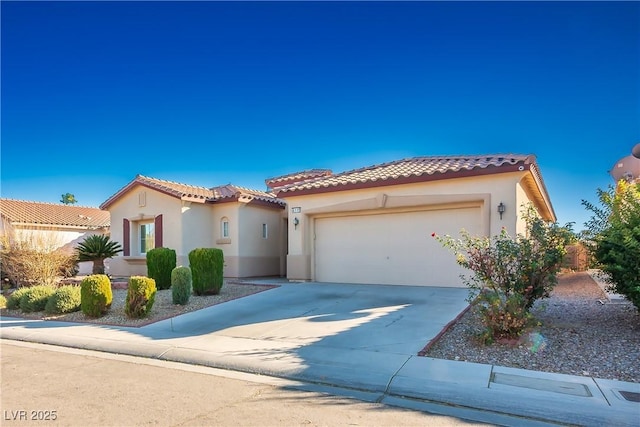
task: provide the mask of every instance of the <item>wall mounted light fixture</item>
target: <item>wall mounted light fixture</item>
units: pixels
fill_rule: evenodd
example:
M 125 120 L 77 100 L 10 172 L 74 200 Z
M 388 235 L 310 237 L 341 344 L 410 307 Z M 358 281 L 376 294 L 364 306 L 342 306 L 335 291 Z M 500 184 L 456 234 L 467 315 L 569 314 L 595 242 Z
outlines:
M 506 206 L 501 202 L 500 202 L 497 208 L 498 212 L 500 216 L 501 221 L 502 219 L 503 213 L 505 212 L 506 208 Z
M 296 217 L 293 219 L 294 229 L 297 229 L 297 227 L 299 224 L 299 219 Z

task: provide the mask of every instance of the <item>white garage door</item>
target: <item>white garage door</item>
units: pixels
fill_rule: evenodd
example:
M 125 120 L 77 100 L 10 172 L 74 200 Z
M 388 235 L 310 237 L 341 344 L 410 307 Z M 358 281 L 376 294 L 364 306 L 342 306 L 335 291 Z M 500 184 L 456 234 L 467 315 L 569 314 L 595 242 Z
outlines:
M 383 284 L 398 284 L 457 287 L 464 286 L 459 277 L 463 271 L 456 263 L 455 256 L 432 237 L 433 232 L 443 235 L 459 236 L 459 231 L 463 228 L 473 234 L 481 234 L 481 216 L 479 207 L 466 208 L 378 214 L 319 218 L 315 222 L 315 280 L 325 282 Z

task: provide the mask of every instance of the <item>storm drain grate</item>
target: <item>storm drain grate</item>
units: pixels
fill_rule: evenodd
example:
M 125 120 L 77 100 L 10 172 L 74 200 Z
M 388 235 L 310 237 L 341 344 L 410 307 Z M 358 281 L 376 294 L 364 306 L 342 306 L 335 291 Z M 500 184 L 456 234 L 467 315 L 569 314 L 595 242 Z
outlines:
M 640 403 L 640 393 L 625 391 L 619 391 L 620 394 L 628 401 Z
M 585 397 L 593 397 L 587 386 L 583 384 L 545 379 L 527 377 L 523 376 L 499 373 L 493 373 L 491 379 L 493 383 L 519 387 L 564 394 Z

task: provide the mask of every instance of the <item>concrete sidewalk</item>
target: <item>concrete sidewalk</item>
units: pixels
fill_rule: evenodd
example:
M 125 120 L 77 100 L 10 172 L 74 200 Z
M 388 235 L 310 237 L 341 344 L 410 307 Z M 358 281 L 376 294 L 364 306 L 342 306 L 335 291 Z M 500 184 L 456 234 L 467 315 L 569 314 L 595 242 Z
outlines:
M 416 356 L 421 347 L 435 336 L 466 307 L 467 289 L 380 286 L 306 283 L 302 284 L 284 284 L 278 288 L 139 328 L 1 318 L 0 338 L 79 348 L 228 369 L 301 381 L 349 391 L 383 403 L 426 410 L 433 404 L 453 405 L 461 410 L 471 409 L 497 415 L 510 415 L 514 425 L 542 425 L 547 424 L 640 426 L 640 398 L 640 384 L 546 373 L 487 365 L 428 358 Z M 512 424 L 502 418 L 492 418 L 503 420 L 496 423 Z

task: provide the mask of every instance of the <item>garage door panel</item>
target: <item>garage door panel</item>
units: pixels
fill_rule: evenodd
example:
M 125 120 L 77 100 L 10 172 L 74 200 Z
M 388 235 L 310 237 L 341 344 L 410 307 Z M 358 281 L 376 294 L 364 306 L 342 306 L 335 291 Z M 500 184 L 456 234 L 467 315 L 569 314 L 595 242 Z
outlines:
M 473 233 L 480 233 L 480 208 L 461 208 L 454 209 L 317 218 L 315 222 L 315 280 L 327 282 L 424 285 L 439 286 L 463 286 L 459 278 L 462 271 L 455 261 L 454 255 L 438 243 L 431 235 L 432 233 L 458 235 L 462 227 Z

